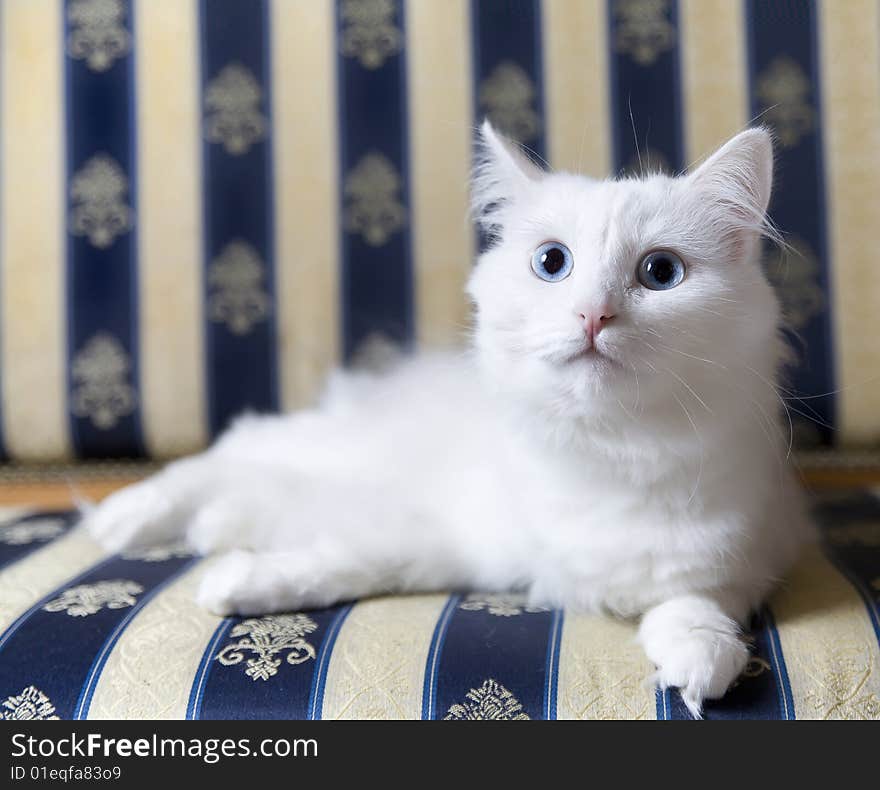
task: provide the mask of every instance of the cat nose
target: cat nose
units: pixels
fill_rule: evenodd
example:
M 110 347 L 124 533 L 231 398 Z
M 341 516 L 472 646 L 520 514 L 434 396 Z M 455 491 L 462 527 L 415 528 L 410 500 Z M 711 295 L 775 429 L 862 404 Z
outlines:
M 595 311 L 590 311 L 586 313 L 579 312 L 578 315 L 585 333 L 590 341 L 592 343 L 605 326 L 613 319 L 615 314 L 609 307 L 605 306 Z

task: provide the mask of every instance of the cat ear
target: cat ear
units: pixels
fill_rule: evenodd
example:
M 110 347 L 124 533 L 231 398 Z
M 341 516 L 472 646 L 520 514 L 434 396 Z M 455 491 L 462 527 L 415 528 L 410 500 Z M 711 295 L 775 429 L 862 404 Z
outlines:
M 742 131 L 726 143 L 693 171 L 688 177 L 692 184 L 709 200 L 724 210 L 724 217 L 730 224 L 729 231 L 737 235 L 752 234 L 776 236 L 766 214 L 772 190 L 773 170 L 773 144 L 770 132 L 763 126 Z
M 519 146 L 496 131 L 488 120 L 483 121 L 477 141 L 476 161 L 472 179 L 472 211 L 477 220 L 487 229 L 497 228 L 501 223 L 502 208 L 530 185 L 541 179 L 544 173 L 523 151 Z

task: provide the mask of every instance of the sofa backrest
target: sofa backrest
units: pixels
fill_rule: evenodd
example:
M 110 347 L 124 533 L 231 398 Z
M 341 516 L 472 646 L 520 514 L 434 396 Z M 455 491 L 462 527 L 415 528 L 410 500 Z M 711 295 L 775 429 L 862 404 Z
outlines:
M 329 367 L 347 360 L 375 332 L 417 347 L 458 343 L 469 312 L 461 290 L 478 244 L 467 211 L 473 128 L 484 115 L 555 167 L 601 176 L 646 165 L 680 171 L 755 119 L 774 128 L 778 143 L 778 186 L 770 209 L 796 255 L 770 254 L 767 265 L 805 350 L 790 387 L 808 399 L 793 402 L 801 442 L 880 441 L 880 280 L 873 262 L 880 209 L 880 3 L 866 0 L 435 0 L 0 0 L 0 445 L 9 458 L 35 460 L 71 457 L 168 456 L 202 447 L 240 411 L 288 409 L 310 403 Z

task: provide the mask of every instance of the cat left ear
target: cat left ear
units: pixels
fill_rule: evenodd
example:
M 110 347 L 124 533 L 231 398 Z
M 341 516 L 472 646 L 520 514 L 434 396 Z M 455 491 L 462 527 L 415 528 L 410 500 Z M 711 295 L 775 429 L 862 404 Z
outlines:
M 477 142 L 476 162 L 472 179 L 472 206 L 475 217 L 489 230 L 500 225 L 500 210 L 531 184 L 541 179 L 544 173 L 523 151 L 519 146 L 496 131 L 487 118 L 482 124 Z
M 768 232 L 766 213 L 772 190 L 773 168 L 773 147 L 771 134 L 766 128 L 758 127 L 743 131 L 731 139 L 687 176 L 692 184 L 705 193 L 708 198 L 721 205 L 741 231 L 752 231 L 763 234 Z

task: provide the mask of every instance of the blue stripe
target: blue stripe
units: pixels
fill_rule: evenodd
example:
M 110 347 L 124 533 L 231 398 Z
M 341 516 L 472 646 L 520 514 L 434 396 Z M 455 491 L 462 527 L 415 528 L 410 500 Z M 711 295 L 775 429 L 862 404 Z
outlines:
M 0 569 L 19 561 L 54 540 L 66 534 L 78 519 L 79 515 L 76 511 L 46 511 L 30 513 L 25 516 L 13 519 L 0 525 Z M 57 534 L 44 538 L 37 537 L 26 543 L 6 542 L 13 541 L 12 531 L 16 526 L 26 527 L 30 522 L 49 520 L 57 522 L 62 531 Z
M 557 716 L 558 682 L 559 656 L 564 619 L 564 612 L 557 609 L 554 613 L 553 624 L 551 628 L 551 636 L 548 642 L 548 648 L 546 666 L 546 685 L 544 705 L 545 716 L 546 720 L 555 720 Z
M 337 0 L 338 117 L 340 149 L 340 206 L 342 221 L 340 244 L 343 354 L 347 362 L 368 337 L 379 334 L 406 347 L 414 338 L 414 314 L 407 107 L 404 6 L 401 0 L 394 0 L 393 15 L 387 20 L 399 36 L 398 47 L 374 61 L 363 48 L 345 49 L 352 22 L 344 16 L 345 2 Z
M 313 621 L 316 628 L 302 638 L 314 649 L 314 657 L 295 664 L 288 662 L 292 647 L 282 647 L 262 657 L 277 664 L 265 679 L 252 677 L 246 674 L 251 665 L 247 662 L 260 660 L 259 651 L 242 648 L 239 663 L 223 664 L 216 659 L 220 652 L 246 638 L 232 635 L 236 626 L 258 618 L 234 618 L 219 629 L 204 656 L 197 680 L 191 693 L 189 715 L 201 719 L 248 719 L 256 717 L 268 719 L 299 720 L 308 719 L 318 702 L 319 693 L 323 694 L 323 679 L 317 680 L 316 675 L 327 670 L 320 661 L 328 660 L 336 632 L 350 605 L 302 613 Z
M 500 2 L 489 0 L 472 0 L 471 7 L 474 84 L 474 116 L 478 121 L 487 116 L 505 134 L 526 146 L 541 158 L 546 158 L 546 117 L 544 103 L 541 6 L 539 0 L 507 0 Z M 519 107 L 517 113 L 507 113 L 491 99 L 497 93 L 491 88 L 495 80 L 511 80 L 522 76 L 526 78 L 531 97 Z
M 793 401 L 790 405 L 805 415 L 793 414 L 802 442 L 831 442 L 835 403 L 834 399 L 833 342 L 829 306 L 832 302 L 825 224 L 824 173 L 821 120 L 822 114 L 818 43 L 817 4 L 812 0 L 791 0 L 785 3 L 767 3 L 760 0 L 745 0 L 748 32 L 751 114 L 775 128 L 778 139 L 776 150 L 776 182 L 770 212 L 774 221 L 796 247 L 805 246 L 806 259 L 790 255 L 788 265 L 794 270 L 814 259 L 818 266 L 814 284 L 820 289 L 825 303 L 798 330 L 793 344 L 803 358 L 789 384 L 796 394 L 812 396 L 809 401 Z M 790 72 L 793 65 L 795 76 L 805 80 L 803 93 L 790 95 L 784 88 L 782 95 L 767 95 L 767 80 L 782 69 Z M 786 303 L 785 270 L 779 274 L 783 307 Z M 809 117 L 802 127 L 791 121 L 792 113 L 801 118 Z
M 213 436 L 221 432 L 235 416 L 246 410 L 271 411 L 278 409 L 276 308 L 275 303 L 274 185 L 272 171 L 268 0 L 200 0 L 202 106 L 204 115 L 203 142 L 203 186 L 206 324 L 205 331 L 206 390 L 209 394 L 208 421 Z M 226 296 L 242 297 L 242 283 L 262 303 L 261 307 L 234 305 Z M 238 113 L 225 113 L 209 102 L 209 92 L 218 93 Z M 244 126 L 237 124 L 243 116 L 249 120 Z
M 75 452 L 79 457 L 113 457 L 143 455 L 144 447 L 139 404 L 137 235 L 134 56 L 131 48 L 102 70 L 85 58 L 65 57 L 65 109 L 67 132 L 66 183 L 68 208 L 67 249 L 68 383 L 71 433 Z M 84 213 L 92 227 L 74 230 L 73 223 L 79 202 L 70 195 L 75 179 L 85 179 L 96 195 L 86 198 Z M 115 228 L 103 210 L 108 206 L 129 211 L 128 227 Z M 91 352 L 91 372 L 84 373 L 85 380 L 74 375 L 74 361 Z M 133 42 L 131 0 L 123 3 L 125 26 Z M 72 4 L 66 0 L 63 36 L 64 46 L 73 29 L 66 16 Z M 110 340 L 111 346 L 93 345 L 102 338 Z M 105 205 L 92 197 L 108 198 Z M 77 405 L 84 397 L 90 404 Z
M 322 718 L 323 700 L 328 667 L 334 646 L 341 626 L 353 607 L 353 603 L 340 609 L 336 617 L 329 627 L 327 635 L 322 643 L 320 653 L 317 660 L 317 666 L 313 677 L 309 705 L 309 719 L 318 720 Z
M 547 120 L 544 101 L 541 6 L 539 0 L 508 0 L 501 2 L 490 0 L 471 0 L 471 16 L 474 118 L 478 124 L 487 117 L 500 132 L 524 146 L 540 160 L 546 160 Z M 507 102 L 494 102 L 493 97 L 500 95 L 500 86 L 511 85 L 528 100 L 521 102 L 512 113 Z M 478 230 L 478 250 L 484 250 L 489 246 L 490 238 L 483 230 Z
M 175 577 L 182 574 L 197 563 L 200 559 L 192 559 L 186 564 L 176 570 L 174 575 L 163 580 L 147 592 L 139 597 L 136 604 L 131 607 L 106 640 L 103 646 L 95 658 L 87 675 L 76 704 L 72 718 L 78 720 L 87 719 L 93 696 L 107 660 L 120 637 L 129 624 L 154 596 L 173 581 Z
M 202 656 L 191 690 L 185 717 L 188 721 L 201 718 L 201 708 L 205 682 L 210 670 L 220 642 L 226 638 L 235 621 L 235 618 L 224 618 L 217 627 Z
M 434 629 L 429 649 L 425 673 L 422 702 L 422 720 L 434 720 L 436 711 L 437 681 L 442 652 L 450 619 L 461 599 L 459 595 L 451 595 L 448 600 Z
M 662 689 L 658 687 L 655 692 L 656 704 L 656 716 L 657 720 L 670 720 L 669 712 L 671 707 L 671 689 Z
M 796 719 L 796 714 L 791 686 L 778 633 L 773 615 L 769 608 L 765 607 L 762 614 L 765 624 L 766 637 L 769 650 L 769 659 L 777 681 L 778 701 L 780 718 L 787 720 L 792 720 Z
M 175 558 L 162 562 L 130 561 L 114 555 L 95 566 L 47 596 L 14 622 L 0 638 L 0 696 L 5 697 L 18 694 L 27 687 L 34 686 L 48 697 L 60 718 L 68 719 L 83 711 L 82 706 L 89 694 L 83 695 L 83 689 L 92 685 L 112 644 L 133 616 L 132 610 L 139 610 L 151 592 L 179 574 L 192 562 L 192 558 Z M 144 589 L 135 596 L 136 604 L 114 609 L 103 606 L 97 612 L 75 617 L 64 611 L 44 611 L 45 605 L 73 586 L 110 580 L 123 580 L 137 583 Z
M 634 5 L 607 0 L 609 31 L 609 94 L 614 164 L 618 171 L 639 173 L 641 168 L 678 172 L 684 168 L 681 81 L 679 59 L 679 16 L 677 0 L 666 2 L 650 38 L 639 24 L 629 25 L 633 20 L 628 11 L 639 11 Z
M 462 608 L 461 602 L 451 612 L 440 649 L 437 654 L 431 717 L 439 720 L 447 716 L 454 705 L 469 705 L 469 694 L 486 689 L 487 682 L 497 684 L 515 698 L 515 715 L 525 714 L 531 719 L 543 719 L 547 716 L 548 687 L 552 686 L 552 672 L 547 660 L 550 645 L 557 636 L 553 629 L 558 621 L 553 611 L 527 611 L 520 607 L 520 613 L 509 616 L 493 613 L 490 605 L 475 611 Z

